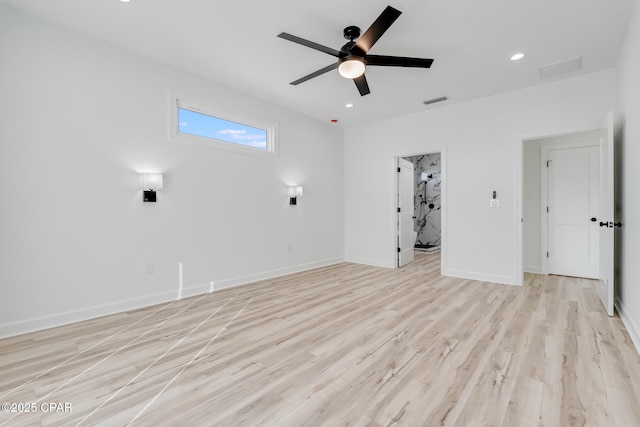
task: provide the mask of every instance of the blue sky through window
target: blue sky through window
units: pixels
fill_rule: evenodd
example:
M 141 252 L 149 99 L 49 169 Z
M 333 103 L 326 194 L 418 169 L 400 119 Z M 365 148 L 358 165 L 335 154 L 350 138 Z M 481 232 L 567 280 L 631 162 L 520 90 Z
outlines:
M 257 128 L 226 120 L 209 115 L 182 108 L 178 108 L 178 131 L 180 132 L 242 145 L 257 148 L 263 150 L 267 150 L 267 131 L 262 129 Z

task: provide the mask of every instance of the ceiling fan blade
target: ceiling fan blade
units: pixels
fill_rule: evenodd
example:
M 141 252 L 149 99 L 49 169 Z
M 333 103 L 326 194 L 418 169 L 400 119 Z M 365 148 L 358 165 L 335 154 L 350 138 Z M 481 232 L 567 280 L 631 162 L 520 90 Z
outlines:
M 338 68 L 339 64 L 338 62 L 335 63 L 314 72 L 301 78 L 290 83 L 292 85 L 297 85 L 313 78 L 321 75 L 330 71 Z
M 283 32 L 276 37 L 282 38 L 301 45 L 326 53 L 336 57 L 341 56 L 339 51 L 319 44 L 296 36 Z
M 365 58 L 366 65 L 387 66 L 409 67 L 430 68 L 434 60 L 433 59 L 404 57 L 377 55 L 367 55 Z
M 386 8 L 357 41 L 353 48 L 351 49 L 351 53 L 358 56 L 362 56 L 367 53 L 370 49 L 395 21 L 400 16 L 402 12 L 388 5 Z
M 364 96 L 370 93 L 370 91 L 366 78 L 364 74 L 360 75 L 362 76 L 353 79 L 353 80 L 356 85 L 361 96 Z

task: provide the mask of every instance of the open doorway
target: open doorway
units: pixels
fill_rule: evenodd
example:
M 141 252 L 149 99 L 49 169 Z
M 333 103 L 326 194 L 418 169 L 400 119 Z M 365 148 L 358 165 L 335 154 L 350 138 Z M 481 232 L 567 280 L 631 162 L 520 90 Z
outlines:
M 431 254 L 440 253 L 442 241 L 442 218 L 443 184 L 442 152 L 431 152 L 414 155 L 398 157 L 398 161 L 403 163 L 412 165 L 412 172 L 413 176 L 411 182 L 401 178 L 397 179 L 398 185 L 398 268 L 407 263 L 408 257 L 402 255 L 408 250 Z M 412 227 L 408 230 L 403 225 L 404 218 L 408 212 L 402 212 L 401 206 L 408 204 L 401 202 L 409 197 L 413 202 L 411 207 Z M 405 194 L 403 199 L 403 194 L 408 192 L 412 194 Z M 398 167 L 399 174 L 402 168 Z
M 593 218 L 598 218 L 598 156 L 599 132 L 597 130 L 577 133 L 525 140 L 523 146 L 523 270 L 530 273 L 555 274 L 597 278 L 598 261 L 597 250 L 598 225 Z M 580 273 L 572 265 L 577 262 L 590 264 L 583 268 L 590 267 L 591 273 Z
M 572 275 L 583 277 L 596 276 L 594 281 L 597 294 L 609 316 L 614 316 L 615 286 L 615 238 L 614 227 L 622 227 L 622 223 L 616 220 L 614 207 L 615 155 L 613 123 L 613 113 L 609 112 L 600 128 L 594 130 L 558 136 L 523 139 L 520 152 L 522 161 L 521 201 L 522 223 L 522 256 L 520 264 L 522 274 L 529 273 Z M 550 238 L 551 228 L 559 221 L 549 218 L 549 214 L 555 208 L 566 217 L 565 213 L 579 211 L 581 224 L 574 225 L 565 243 L 559 245 Z M 577 274 L 572 271 L 556 271 L 549 261 L 552 250 L 576 258 L 582 257 L 592 264 L 597 273 Z M 564 155 L 569 162 L 557 162 L 556 169 L 569 176 L 568 185 L 555 200 L 564 199 L 565 211 L 561 205 L 554 208 L 549 186 L 553 180 L 551 164 L 558 159 Z M 599 184 L 596 192 L 583 183 L 597 175 Z M 592 241 L 597 240 L 597 260 L 591 256 Z M 587 194 L 580 203 L 579 193 Z M 591 203 L 597 195 L 598 203 Z M 575 250 L 577 241 L 581 247 Z M 597 174 L 590 172 L 597 168 Z M 588 150 L 595 146 L 598 150 Z

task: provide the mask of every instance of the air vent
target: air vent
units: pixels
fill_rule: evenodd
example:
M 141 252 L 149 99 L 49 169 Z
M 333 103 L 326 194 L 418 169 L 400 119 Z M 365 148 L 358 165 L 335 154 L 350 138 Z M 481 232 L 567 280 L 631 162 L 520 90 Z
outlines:
M 573 58 L 567 60 L 539 67 L 539 70 L 541 79 L 548 79 L 556 77 L 565 74 L 573 73 L 579 71 L 581 68 L 581 56 Z
M 427 105 L 439 102 L 444 101 L 448 99 L 448 97 L 444 96 L 443 97 L 435 98 L 429 100 L 423 101 L 423 104 Z

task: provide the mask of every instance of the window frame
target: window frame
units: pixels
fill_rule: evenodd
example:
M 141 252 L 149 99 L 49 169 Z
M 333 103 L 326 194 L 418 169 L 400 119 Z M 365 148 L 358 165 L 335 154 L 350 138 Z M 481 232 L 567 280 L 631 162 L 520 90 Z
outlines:
M 203 145 L 223 150 L 269 157 L 277 157 L 277 123 L 271 123 L 224 110 L 202 100 L 178 94 L 172 93 L 170 97 L 171 107 L 170 116 L 170 140 L 174 142 Z M 224 140 L 181 132 L 179 126 L 179 109 L 183 109 L 206 115 L 219 119 L 258 129 L 266 132 L 266 148 L 260 148 Z

